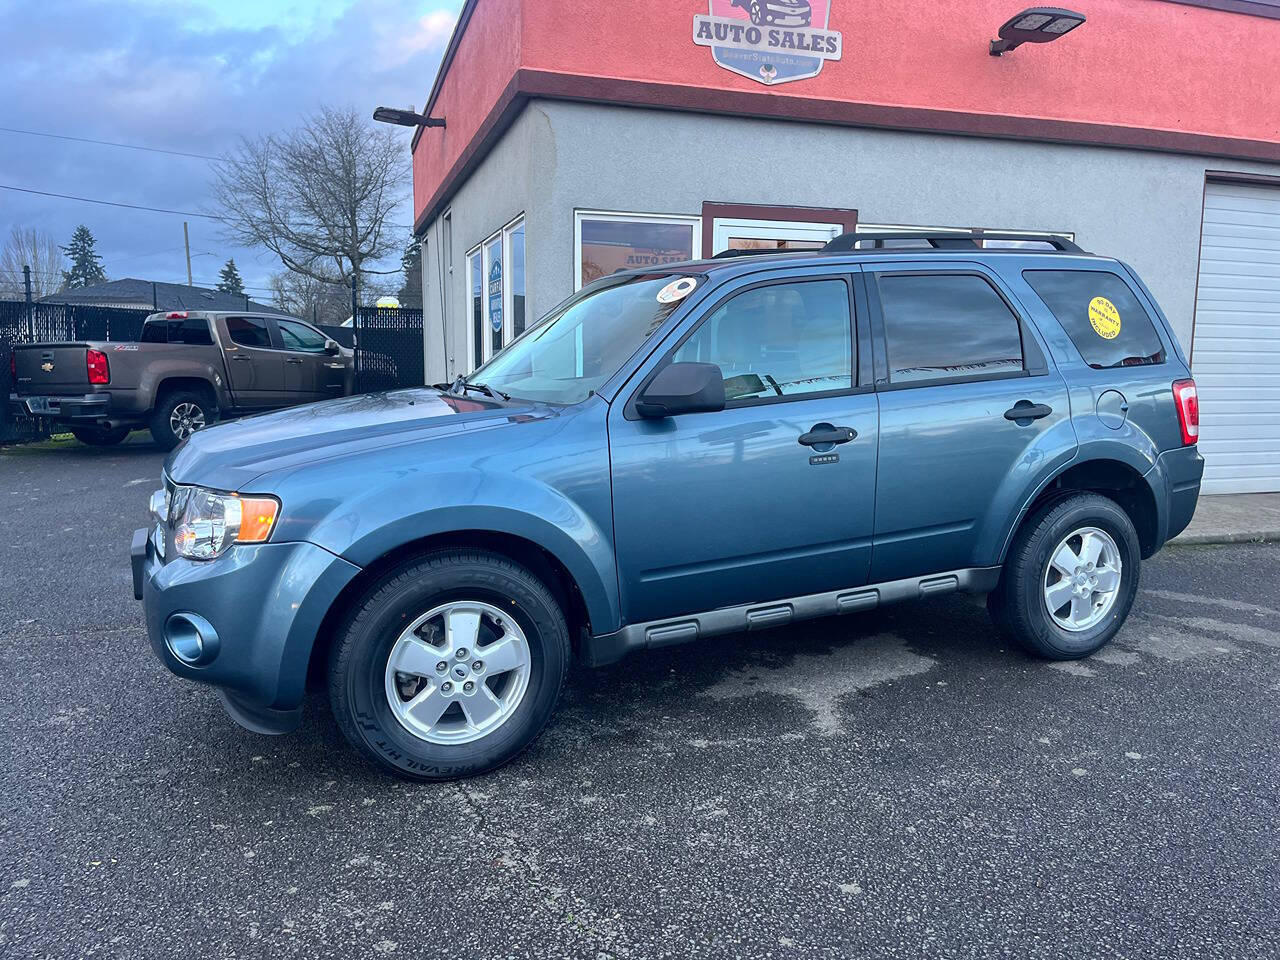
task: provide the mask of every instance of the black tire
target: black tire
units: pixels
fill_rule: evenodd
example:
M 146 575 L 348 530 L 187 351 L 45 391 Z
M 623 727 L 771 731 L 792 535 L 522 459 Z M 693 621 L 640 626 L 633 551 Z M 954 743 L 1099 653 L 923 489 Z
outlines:
M 759 26 L 763 25 L 764 21 L 762 8 L 759 0 L 751 0 L 749 11 L 750 18 L 753 24 Z
M 1136 596 L 1141 568 L 1141 551 L 1136 531 L 1128 514 L 1114 501 L 1098 494 L 1079 493 L 1051 502 L 1027 517 L 1013 540 L 998 586 L 987 598 L 988 609 L 1001 632 L 1033 656 L 1051 660 L 1072 660 L 1089 656 L 1108 642 L 1121 629 Z M 1092 526 L 1109 534 L 1120 553 L 1120 586 L 1111 607 L 1100 621 L 1081 631 L 1067 630 L 1056 622 L 1045 599 L 1045 583 L 1052 553 L 1070 533 Z
M 113 446 L 122 442 L 133 429 L 127 425 L 110 428 L 90 427 L 76 427 L 71 430 L 74 437 L 81 443 L 92 446 Z
M 170 451 L 186 438 L 175 431 L 171 419 L 176 409 L 185 404 L 190 404 L 196 409 L 203 420 L 203 426 L 209 426 L 218 420 L 218 411 L 209 394 L 201 391 L 193 390 L 178 390 L 162 395 L 158 401 L 149 422 L 149 428 L 153 438 L 160 447 Z
M 450 780 L 488 772 L 508 762 L 525 750 L 545 727 L 558 701 L 572 654 L 565 616 L 548 588 L 525 568 L 498 554 L 473 550 L 444 550 L 410 559 L 388 573 L 357 601 L 338 630 L 330 656 L 328 683 L 332 711 L 343 734 L 359 751 L 379 765 L 404 778 L 425 781 Z M 386 668 L 390 654 L 405 626 L 442 604 L 460 600 L 487 604 L 509 613 L 526 636 L 529 653 L 528 686 L 508 717 L 497 728 L 469 743 L 435 744 L 409 730 L 393 712 L 386 688 Z M 477 646 L 475 660 L 483 656 L 484 646 Z

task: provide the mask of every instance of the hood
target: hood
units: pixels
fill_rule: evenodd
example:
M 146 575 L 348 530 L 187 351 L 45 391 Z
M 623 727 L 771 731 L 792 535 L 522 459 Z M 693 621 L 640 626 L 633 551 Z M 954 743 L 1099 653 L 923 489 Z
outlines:
M 170 455 L 165 469 L 174 482 L 196 484 L 223 490 L 244 490 L 264 474 L 311 462 L 444 436 L 463 430 L 481 429 L 548 416 L 551 410 L 523 401 L 504 402 L 474 395 L 460 396 L 425 387 L 347 397 L 295 407 L 221 424 L 196 433 Z

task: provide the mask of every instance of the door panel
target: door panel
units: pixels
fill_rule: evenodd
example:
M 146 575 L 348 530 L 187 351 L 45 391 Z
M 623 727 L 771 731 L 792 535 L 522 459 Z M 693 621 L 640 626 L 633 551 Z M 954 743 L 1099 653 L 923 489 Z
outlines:
M 725 410 L 660 419 L 628 419 L 625 396 L 613 404 L 609 419 L 617 558 L 626 621 L 641 622 L 727 606 L 817 593 L 865 584 L 870 561 L 877 448 L 877 402 L 869 388 L 856 392 L 855 351 L 851 304 L 854 286 L 847 277 L 816 274 L 773 281 L 746 281 L 695 320 L 651 372 L 670 361 L 714 363 L 722 369 L 729 405 Z M 869 344 L 869 327 L 857 338 Z
M 629 420 L 611 412 L 610 435 L 615 511 L 615 537 L 624 609 L 628 622 L 640 622 L 737 604 L 817 593 L 866 583 L 870 559 L 877 444 L 876 396 L 869 393 L 748 406 L 658 420 Z M 799 443 L 799 437 L 822 423 L 854 428 L 858 437 L 825 453 Z M 811 463 L 811 457 L 834 456 L 838 462 Z
M 236 404 L 243 408 L 260 409 L 284 405 L 284 366 L 281 352 L 271 348 L 270 326 L 266 318 L 256 317 L 226 317 L 225 322 L 228 338 L 224 343 L 224 352 L 228 374 Z
M 996 562 L 997 558 L 975 556 L 974 548 L 992 511 L 1008 512 L 1012 506 L 1001 494 L 1008 489 L 1026 490 L 1043 468 L 1047 447 L 1063 447 L 1063 438 L 1073 438 L 1065 383 L 1056 371 L 1042 376 L 921 387 L 880 393 L 879 475 L 872 580 L 876 582 Z M 1020 425 L 1003 415 L 1023 400 L 1052 407 L 1050 415 Z M 1015 493 L 1011 518 L 1021 504 Z
M 989 545 L 991 523 L 1012 518 L 1050 461 L 1067 461 L 1076 449 L 1066 386 L 1060 374 L 1048 365 L 1033 327 L 1022 320 L 998 278 L 980 265 L 951 262 L 942 266 L 912 265 L 867 273 L 880 405 L 880 441 L 872 581 L 883 581 L 999 562 Z
M 285 320 L 277 320 L 276 325 L 283 353 L 284 387 L 291 403 L 314 401 L 343 395 L 343 365 L 339 357 L 328 354 L 324 349 L 326 338 L 319 332 L 301 323 Z

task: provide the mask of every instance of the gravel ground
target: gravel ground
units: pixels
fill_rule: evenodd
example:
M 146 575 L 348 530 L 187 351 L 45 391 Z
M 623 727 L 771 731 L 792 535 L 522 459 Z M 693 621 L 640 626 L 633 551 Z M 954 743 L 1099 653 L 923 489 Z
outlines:
M 1138 607 L 1115 643 L 1087 662 L 1038 664 L 996 642 L 980 602 L 955 596 L 863 615 L 655 652 L 603 670 L 575 672 L 552 727 L 522 759 L 491 776 L 454 785 L 416 786 L 386 778 L 347 749 L 320 698 L 312 702 L 298 734 L 268 739 L 239 730 L 223 715 L 213 691 L 172 678 L 151 655 L 131 589 L 126 547 L 157 482 L 162 456 L 145 442 L 103 451 L 68 443 L 0 450 L 0 784 L 0 957 L 343 957 L 362 956 L 541 957 L 1275 957 L 1280 954 L 1280 547 L 1171 547 L 1145 566 Z

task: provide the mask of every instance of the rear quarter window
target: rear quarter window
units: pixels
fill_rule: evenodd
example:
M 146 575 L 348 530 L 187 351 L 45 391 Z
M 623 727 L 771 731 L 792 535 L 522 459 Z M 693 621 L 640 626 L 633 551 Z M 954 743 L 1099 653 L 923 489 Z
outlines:
M 1165 351 L 1149 314 L 1131 288 L 1116 274 L 1103 271 L 1026 270 L 1023 277 L 1059 321 L 1088 365 L 1096 369 L 1162 363 L 1165 359 Z

